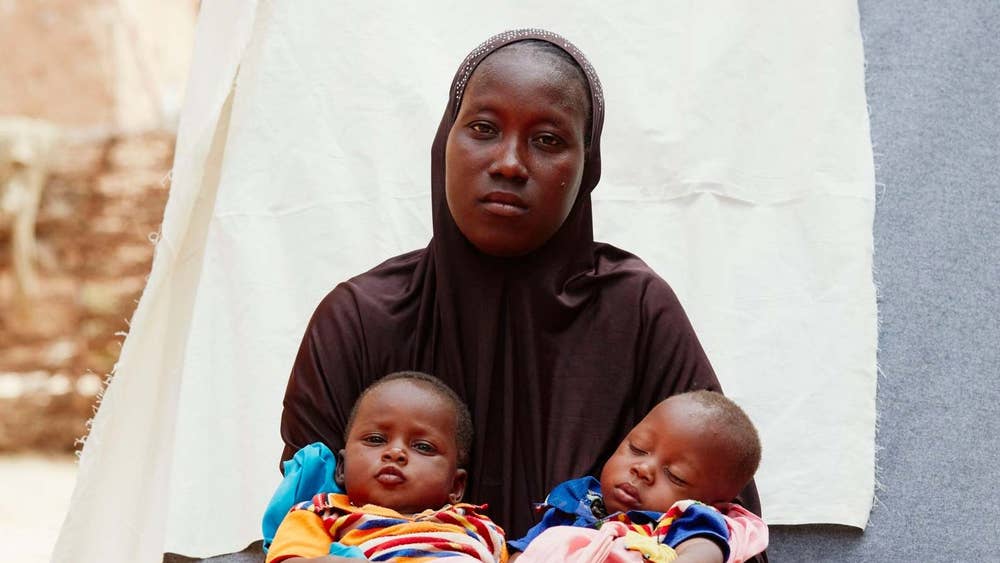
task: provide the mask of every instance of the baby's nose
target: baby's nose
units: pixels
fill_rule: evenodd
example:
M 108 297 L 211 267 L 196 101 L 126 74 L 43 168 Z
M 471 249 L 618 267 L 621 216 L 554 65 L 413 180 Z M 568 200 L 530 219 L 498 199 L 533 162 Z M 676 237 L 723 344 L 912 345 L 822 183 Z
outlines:
M 384 451 L 382 455 L 382 459 L 386 461 L 399 462 L 406 462 L 406 455 L 405 451 L 401 448 L 397 447 L 391 447 Z
M 635 476 L 646 483 L 652 483 L 655 479 L 656 470 L 651 465 L 651 464 L 639 462 L 632 466 L 632 471 Z

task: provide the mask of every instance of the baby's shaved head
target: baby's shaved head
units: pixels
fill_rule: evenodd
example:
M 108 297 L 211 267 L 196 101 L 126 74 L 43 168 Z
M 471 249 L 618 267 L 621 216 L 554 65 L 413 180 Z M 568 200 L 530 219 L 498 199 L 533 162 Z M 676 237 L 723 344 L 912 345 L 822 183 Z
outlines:
M 745 485 L 752 478 L 759 466 L 762 449 L 758 433 L 748 415 L 734 402 L 720 393 L 704 390 L 699 390 L 676 395 L 667 400 L 691 401 L 700 407 L 699 417 L 706 428 L 712 430 L 714 435 L 723 442 L 725 449 L 731 453 L 733 479 Z

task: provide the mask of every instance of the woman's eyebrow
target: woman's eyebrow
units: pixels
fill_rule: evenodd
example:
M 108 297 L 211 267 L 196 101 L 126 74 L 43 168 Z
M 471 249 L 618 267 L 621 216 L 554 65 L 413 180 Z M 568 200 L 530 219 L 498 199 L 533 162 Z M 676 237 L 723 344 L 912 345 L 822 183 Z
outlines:
M 466 106 L 468 110 L 472 113 L 495 113 L 495 109 L 491 104 L 483 102 L 478 102 L 480 103 L 470 104 Z
M 539 121 L 540 124 L 550 125 L 558 129 L 570 131 L 573 128 L 569 125 L 572 123 L 572 120 L 565 120 L 551 117 L 547 117 L 540 120 Z

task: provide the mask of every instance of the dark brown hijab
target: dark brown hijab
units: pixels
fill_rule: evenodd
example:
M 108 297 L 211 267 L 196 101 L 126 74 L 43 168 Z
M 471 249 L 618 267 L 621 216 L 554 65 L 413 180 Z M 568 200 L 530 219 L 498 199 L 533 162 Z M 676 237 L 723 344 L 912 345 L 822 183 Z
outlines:
M 476 429 L 466 501 L 489 504 L 488 513 L 516 539 L 534 522 L 532 503 L 540 502 L 554 485 L 568 479 L 596 473 L 626 433 L 662 398 L 691 389 L 720 389 L 717 379 L 682 308 L 669 286 L 636 256 L 593 240 L 590 194 L 601 175 L 600 138 L 604 114 L 603 90 L 590 64 L 572 44 L 549 31 L 529 29 L 501 33 L 476 48 L 458 68 L 432 150 L 433 238 L 426 248 L 399 256 L 337 286 L 318 306 L 304 336 L 285 395 L 281 432 L 286 445 L 283 460 L 310 442 L 323 441 L 335 451 L 342 447 L 347 414 L 361 390 L 374 380 L 393 371 L 416 369 L 434 374 L 452 386 L 469 405 Z M 579 196 L 563 225 L 542 247 L 523 257 L 501 258 L 484 255 L 469 243 L 453 221 L 445 197 L 445 145 L 469 78 L 481 60 L 507 44 L 528 39 L 544 40 L 566 51 L 585 72 L 592 101 L 592 125 Z M 759 512 L 755 493 L 745 503 Z

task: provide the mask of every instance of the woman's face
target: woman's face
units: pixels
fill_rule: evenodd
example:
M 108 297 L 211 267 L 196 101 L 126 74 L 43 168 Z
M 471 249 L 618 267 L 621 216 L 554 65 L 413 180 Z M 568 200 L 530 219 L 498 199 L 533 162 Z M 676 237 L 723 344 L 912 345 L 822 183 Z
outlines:
M 537 249 L 557 231 L 569 213 L 577 197 L 584 167 L 585 141 L 589 96 L 585 86 L 553 55 L 524 48 L 507 48 L 495 53 L 482 62 L 470 79 L 456 120 L 449 134 L 446 151 L 446 200 L 455 222 L 466 238 L 482 252 L 496 256 L 519 256 Z

